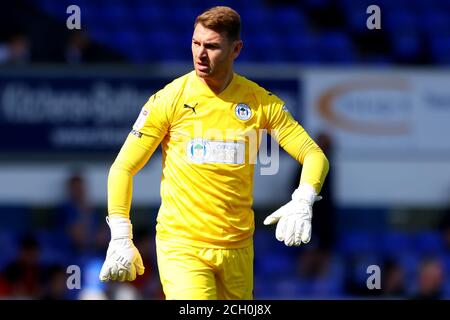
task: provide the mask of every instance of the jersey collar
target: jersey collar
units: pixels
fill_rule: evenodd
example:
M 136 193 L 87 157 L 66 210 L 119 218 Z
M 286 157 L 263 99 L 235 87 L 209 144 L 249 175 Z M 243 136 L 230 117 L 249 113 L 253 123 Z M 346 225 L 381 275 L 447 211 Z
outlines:
M 195 86 L 197 90 L 200 90 L 200 92 L 208 96 L 213 97 L 223 98 L 227 97 L 234 86 L 236 81 L 237 81 L 237 74 L 233 72 L 233 76 L 232 79 L 228 85 L 220 94 L 215 94 L 202 80 L 201 82 L 200 78 L 196 75 L 195 70 L 191 72 L 194 79 Z

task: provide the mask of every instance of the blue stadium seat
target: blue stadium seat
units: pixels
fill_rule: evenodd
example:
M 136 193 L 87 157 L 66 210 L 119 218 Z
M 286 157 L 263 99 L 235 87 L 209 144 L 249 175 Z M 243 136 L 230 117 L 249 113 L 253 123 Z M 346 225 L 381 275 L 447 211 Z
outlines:
M 337 247 L 339 251 L 345 255 L 348 255 L 378 253 L 382 249 L 380 239 L 380 235 L 372 232 L 362 231 L 351 231 L 347 232 L 344 232 L 339 239 L 339 243 Z
M 283 56 L 281 44 L 278 38 L 272 33 L 258 33 L 260 34 L 255 34 L 252 38 L 250 46 L 249 46 L 252 51 L 252 56 L 255 60 L 264 62 L 271 61 L 283 61 Z
M 1 250 L 0 259 L 0 271 L 17 256 L 18 248 L 18 236 L 16 232 L 9 230 L 11 231 L 2 230 L 0 233 L 0 246 Z
M 146 29 L 150 29 L 154 27 L 161 26 L 163 25 L 168 28 L 171 26 L 170 21 L 168 18 L 169 11 L 163 6 L 159 6 L 152 3 L 146 0 L 146 3 L 135 7 L 131 9 L 131 13 L 134 19 L 136 24 L 140 26 L 144 26 Z
M 419 13 L 429 10 L 431 8 L 439 8 L 440 6 L 440 1 L 438 0 L 416 0 L 412 1 L 408 1 L 407 4 L 408 5 L 416 12 Z
M 95 42 L 101 44 L 110 45 L 110 41 L 113 37 L 112 32 L 108 30 L 105 28 L 99 27 L 101 28 L 96 27 L 94 28 L 90 28 L 89 31 L 89 37 Z
M 255 266 L 258 265 L 258 268 L 254 268 L 258 270 L 260 276 L 274 277 L 279 276 L 284 274 L 288 274 L 292 275 L 296 273 L 297 263 L 296 259 L 291 255 L 279 252 L 265 252 L 264 255 L 257 257 L 257 262 L 255 259 Z
M 444 11 L 438 11 L 435 9 L 433 10 L 429 10 L 425 11 L 420 14 L 418 29 L 427 33 L 428 36 L 433 35 L 450 35 L 450 14 Z
M 271 20 L 270 12 L 263 7 L 258 7 L 254 8 L 243 9 L 240 14 L 244 23 L 242 27 L 243 31 L 248 30 L 254 33 L 262 33 L 267 30 L 268 31 L 272 30 L 273 26 L 269 23 L 273 20 Z
M 442 236 L 439 232 L 433 231 L 422 231 L 413 235 L 414 250 L 421 255 L 438 254 L 444 251 L 444 244 Z
M 80 4 L 81 14 L 81 21 L 82 29 L 87 27 L 87 29 L 92 30 L 90 29 L 102 28 L 103 23 L 102 22 L 100 17 L 99 19 L 99 14 L 98 14 L 102 9 L 99 5 L 98 3 L 94 2 L 90 1 L 92 2 L 87 2 L 81 5 Z
M 412 294 L 415 290 L 417 284 L 417 280 L 418 270 L 421 260 L 421 256 L 413 251 L 408 252 L 410 253 L 402 253 L 396 256 L 395 260 L 404 272 L 406 291 Z
M 392 51 L 394 55 L 397 59 L 401 59 L 405 61 L 412 60 L 418 56 L 421 50 L 421 40 L 419 34 L 412 32 L 399 32 L 401 33 L 391 32 L 391 41 Z
M 110 34 L 110 42 L 113 47 L 117 49 L 121 52 L 126 54 L 131 50 L 135 50 L 140 45 L 142 41 L 139 37 L 135 30 L 131 29 L 124 29 Z
M 450 2 L 447 0 L 435 0 L 435 6 L 443 11 L 450 12 Z
M 338 277 L 332 277 L 320 278 L 312 282 L 310 295 L 316 299 L 335 299 L 341 297 L 344 293 L 344 287 L 343 280 L 342 276 Z
M 446 36 L 433 36 L 431 40 L 431 55 L 433 59 L 434 62 L 440 64 L 450 64 L 450 35 Z
M 335 255 L 331 256 L 330 259 L 328 272 L 313 280 L 311 288 L 311 295 L 315 298 L 321 299 L 322 298 L 335 298 L 341 296 L 344 292 L 344 288 L 345 270 L 346 266 L 343 259 L 339 255 Z
M 318 42 L 316 38 L 307 33 L 293 33 L 291 34 L 286 34 L 283 39 L 283 43 L 285 46 L 283 49 L 286 61 L 292 62 L 309 63 L 321 63 L 321 57 L 320 53 L 318 49 Z
M 145 34 L 144 40 L 147 44 L 149 50 L 149 59 L 153 60 L 168 61 L 190 61 L 191 57 L 190 44 L 192 35 L 189 36 L 182 33 L 177 33 L 167 30 L 153 30 Z
M 344 33 L 336 30 L 317 38 L 315 34 L 308 34 L 311 25 L 302 10 L 325 10 L 332 4 L 332 0 L 306 0 L 299 4 L 269 4 L 261 0 L 238 1 L 234 0 L 226 3 L 238 10 L 243 20 L 243 34 L 246 47 L 239 61 L 276 62 L 280 61 L 306 63 L 331 63 L 335 64 L 359 62 L 381 64 L 388 64 L 394 61 L 414 62 L 418 58 L 422 59 L 427 56 L 423 54 L 424 44 L 430 43 L 429 52 L 433 63 L 440 64 L 450 64 L 450 46 L 447 39 L 450 35 L 450 0 L 379 0 L 375 3 L 382 9 L 382 28 L 384 33 L 390 36 L 393 50 L 391 58 L 388 52 L 385 56 L 369 53 L 359 57 L 348 34 L 357 35 L 366 32 L 367 8 L 374 1 L 366 0 L 356 1 L 350 0 L 343 0 L 338 3 L 346 18 Z M 190 5 L 181 0 L 152 1 L 138 0 L 131 1 L 111 0 L 80 0 L 76 3 L 81 7 L 82 25 L 92 34 L 92 38 L 113 48 L 124 48 L 128 59 L 133 62 L 144 62 L 149 59 L 155 61 L 191 60 L 189 56 L 185 54 L 175 42 L 170 45 L 172 49 L 165 54 L 153 54 L 148 45 L 142 50 L 138 50 L 136 39 L 143 38 L 142 34 L 157 29 L 168 30 L 173 33 L 184 33 L 188 28 L 191 33 L 192 24 L 196 16 L 203 10 L 212 6 L 210 1 L 200 0 Z M 51 0 L 37 0 L 37 5 L 49 15 L 61 21 L 67 18 L 66 7 L 73 3 L 68 0 L 55 1 Z M 134 30 L 135 35 L 126 34 L 126 30 Z M 262 47 L 277 47 L 271 50 L 261 50 Z M 319 35 L 322 31 L 320 24 L 316 30 Z M 297 37 L 289 36 L 293 33 L 298 33 Z M 108 33 L 115 34 L 108 39 Z M 262 44 L 253 44 L 256 40 Z M 176 35 L 177 42 L 181 37 Z
M 36 237 L 40 247 L 40 262 L 46 264 L 52 264 L 56 263 L 63 264 L 69 264 L 74 263 L 74 258 L 68 235 L 64 233 L 55 231 L 40 230 L 36 232 Z
M 257 299 L 273 299 L 277 298 L 275 294 L 278 281 L 278 279 L 265 276 L 260 276 L 256 273 L 255 272 L 254 279 L 254 298 Z
M 387 11 L 382 18 L 382 27 L 386 28 L 388 33 L 393 32 L 397 34 L 401 32 L 410 32 L 419 31 L 418 18 L 417 14 L 414 12 L 409 10 L 409 5 L 408 7 L 402 8 L 398 10 Z
M 351 41 L 345 33 L 339 32 L 328 32 L 320 35 L 319 45 L 319 49 L 322 53 L 322 57 L 324 62 L 333 63 L 348 63 L 353 62 L 356 60 L 353 47 Z
M 17 232 L 17 233 L 21 233 L 25 232 L 30 229 L 31 223 L 31 211 L 29 207 L 21 206 L 2 206 L 0 209 L 0 216 L 1 222 L 0 227 L 0 231 L 4 230 L 9 231 L 13 230 Z
M 275 246 L 277 242 L 274 236 L 274 234 L 271 229 L 264 230 L 260 230 L 256 229 L 254 235 L 254 245 L 255 255 L 256 255 L 260 252 L 261 254 L 265 254 L 266 252 L 270 252 L 276 249 L 276 247 Z
M 295 278 L 290 275 L 285 275 L 284 277 L 278 278 L 273 288 L 274 292 L 273 291 L 274 297 L 281 299 L 290 300 L 294 299 L 298 299 L 311 298 L 312 289 L 314 282 L 308 279 L 301 279 Z
M 284 7 L 278 8 L 276 7 L 271 10 L 270 19 L 270 27 L 279 32 L 303 32 L 306 28 L 306 23 L 305 18 L 301 11 L 295 8 Z
M 345 16 L 345 21 L 346 25 L 345 26 L 348 31 L 356 34 L 364 32 L 367 30 L 366 23 L 368 15 L 366 13 L 367 6 L 374 3 L 373 2 L 369 3 L 365 1 L 342 0 L 342 3 L 339 4 L 343 11 Z
M 202 9 L 198 7 L 195 3 L 186 3 L 182 6 L 178 6 L 173 16 L 176 18 L 180 19 L 184 19 L 186 23 L 193 27 L 196 17 L 201 13 Z
M 97 14 L 96 21 L 93 21 L 92 24 L 101 25 L 111 31 L 120 32 L 125 29 L 136 29 L 136 23 L 130 11 L 127 6 L 121 5 L 115 4 L 117 5 L 109 5 L 104 8 L 97 8 L 100 10 Z
M 385 232 L 381 235 L 379 240 L 381 244 L 383 254 L 389 257 L 396 257 L 401 254 L 408 253 L 414 250 L 414 245 L 412 237 L 409 233 L 401 231 L 390 230 Z
M 67 17 L 66 10 L 67 8 L 70 4 L 65 3 L 65 1 L 42 0 L 39 0 L 39 4 L 42 9 L 48 14 L 54 17 L 58 17 L 60 18 Z
M 445 252 L 447 253 L 443 254 L 443 259 L 442 259 L 444 267 L 444 292 L 444 299 L 450 299 L 450 252 Z

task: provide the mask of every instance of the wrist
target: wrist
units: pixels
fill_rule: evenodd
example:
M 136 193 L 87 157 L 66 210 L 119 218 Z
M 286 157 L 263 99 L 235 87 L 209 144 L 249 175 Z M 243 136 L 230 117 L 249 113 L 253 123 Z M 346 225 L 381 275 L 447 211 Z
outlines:
M 310 185 L 305 183 L 302 184 L 301 183 L 297 189 L 296 189 L 292 195 L 292 199 L 297 201 L 300 202 L 306 202 L 312 205 L 316 199 L 317 195 L 317 193 L 314 188 Z
M 110 228 L 111 234 L 111 240 L 122 239 L 126 238 L 131 239 L 133 239 L 132 226 L 130 219 L 125 217 L 116 215 L 112 215 L 105 218 Z

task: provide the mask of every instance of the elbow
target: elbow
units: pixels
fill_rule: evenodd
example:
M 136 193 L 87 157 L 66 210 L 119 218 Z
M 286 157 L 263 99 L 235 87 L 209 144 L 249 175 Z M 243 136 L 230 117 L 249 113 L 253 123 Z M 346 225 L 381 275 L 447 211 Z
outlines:
M 320 156 L 319 156 L 321 160 L 320 161 L 322 162 L 322 166 L 324 169 L 324 171 L 328 172 L 330 165 L 329 161 L 327 157 L 323 151 L 321 149 L 320 152 Z
M 133 168 L 124 161 L 118 158 L 113 162 L 109 170 L 109 175 L 121 174 L 125 173 L 125 174 L 133 176 L 136 173 L 132 170 Z
M 117 158 L 110 167 L 109 172 L 110 175 L 114 173 L 114 172 L 121 171 L 123 170 L 123 166 L 119 160 L 118 162 Z

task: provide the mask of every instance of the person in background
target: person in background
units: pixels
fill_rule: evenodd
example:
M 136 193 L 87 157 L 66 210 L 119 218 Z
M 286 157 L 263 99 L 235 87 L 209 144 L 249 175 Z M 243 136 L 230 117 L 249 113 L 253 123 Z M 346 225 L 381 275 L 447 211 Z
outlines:
M 6 266 L 4 274 L 8 287 L 9 297 L 20 299 L 34 299 L 38 298 L 42 295 L 41 276 L 44 271 L 44 267 L 40 265 L 39 261 L 40 255 L 40 246 L 35 236 L 32 233 L 24 235 L 21 239 L 17 258 Z
M 422 261 L 419 266 L 418 279 L 418 286 L 417 291 L 412 297 L 412 299 L 417 300 L 435 300 L 442 299 L 443 295 L 443 285 L 444 275 L 443 268 L 442 264 L 439 259 L 433 257 L 427 258 Z
M 60 207 L 58 214 L 59 227 L 65 229 L 64 234 L 68 234 L 71 247 L 75 254 L 98 254 L 104 250 L 105 246 L 105 239 L 107 239 L 107 229 L 102 222 L 102 215 L 97 212 L 90 202 L 86 185 L 84 178 L 80 173 L 76 172 L 68 177 L 66 184 L 67 197 Z

